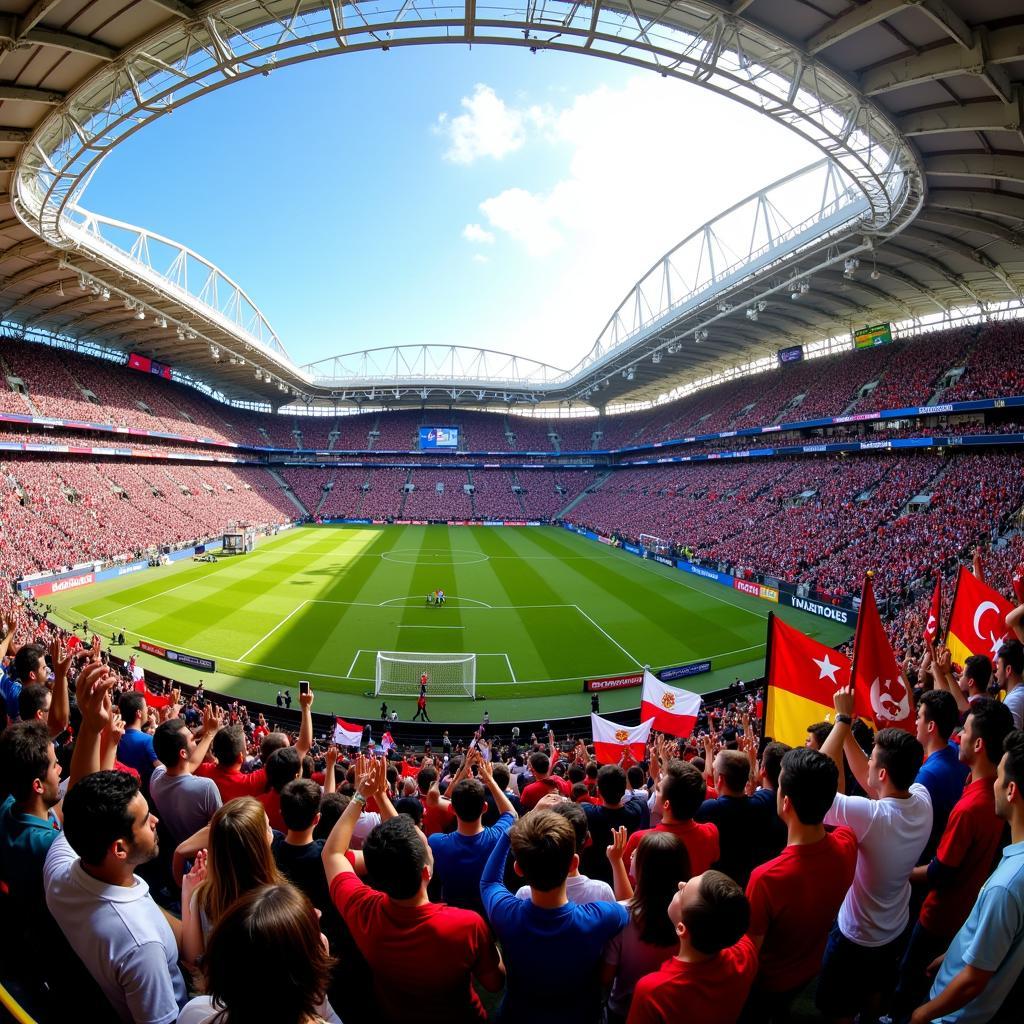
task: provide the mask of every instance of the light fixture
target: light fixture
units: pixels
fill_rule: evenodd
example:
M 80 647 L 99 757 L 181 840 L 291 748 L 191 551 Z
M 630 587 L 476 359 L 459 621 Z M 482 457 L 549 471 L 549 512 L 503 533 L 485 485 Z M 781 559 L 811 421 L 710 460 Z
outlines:
M 800 282 L 798 290 L 801 295 L 808 293 L 810 289 L 810 282 L 805 280 Z
M 758 320 L 758 310 L 753 307 L 746 309 L 745 314 L 748 319 L 753 322 Z
M 255 372 L 255 376 L 257 380 L 262 380 L 263 374 L 261 368 L 256 368 Z
M 652 356 L 652 361 L 654 364 L 658 364 L 662 361 L 663 355 L 661 351 L 655 351 Z
M 853 276 L 860 264 L 860 260 L 855 257 L 848 257 L 844 262 L 844 275 L 849 278 Z
M 111 293 L 108 287 L 102 287 L 100 294 L 102 301 L 106 302 L 110 300 L 111 296 Z
M 701 328 L 696 331 L 695 336 L 695 341 L 698 343 L 707 340 L 709 333 L 707 328 Z
M 759 300 L 757 303 L 757 311 L 762 312 L 766 310 L 768 303 L 764 300 Z
M 799 300 L 800 296 L 800 291 L 793 291 L 790 296 L 793 301 Z
M 136 310 L 135 319 L 140 320 L 140 321 L 145 320 L 146 316 L 145 311 L 140 307 Z
M 83 274 L 79 278 L 78 285 L 81 291 L 86 291 L 88 287 L 88 283 L 86 278 Z
M 726 313 L 730 312 L 733 308 L 732 304 L 729 303 L 723 300 L 719 302 L 717 307 L 719 312 Z
M 877 264 L 872 270 L 870 274 L 870 280 L 876 281 L 880 279 L 881 275 L 877 268 Z
M 186 330 L 186 336 L 187 340 L 196 340 L 197 336 L 194 332 L 190 330 Z
M 165 329 L 168 327 L 167 319 L 161 316 L 157 319 L 157 323 L 160 328 Z
M 178 339 L 184 341 L 185 335 L 184 331 L 179 325 L 176 330 L 176 334 Z

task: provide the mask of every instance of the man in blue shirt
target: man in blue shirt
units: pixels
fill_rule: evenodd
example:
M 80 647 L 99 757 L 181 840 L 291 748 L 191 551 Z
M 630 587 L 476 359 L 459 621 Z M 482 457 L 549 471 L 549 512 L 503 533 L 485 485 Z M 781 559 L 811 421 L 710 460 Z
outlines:
M 142 730 L 146 714 L 146 703 L 143 693 L 132 691 L 122 695 L 118 702 L 118 708 L 125 725 L 125 731 L 118 745 L 117 759 L 138 771 L 142 780 L 141 788 L 144 794 L 148 795 L 149 780 L 155 767 L 159 763 L 153 744 L 152 736 Z
M 628 924 L 626 907 L 610 902 L 576 904 L 569 901 L 566 892 L 567 875 L 578 866 L 575 829 L 565 817 L 538 807 L 510 826 L 506 818 L 494 826 L 501 834 L 486 865 L 481 882 L 481 895 L 487 917 L 502 946 L 507 972 L 507 991 L 496 1018 L 501 1023 L 528 1019 L 535 1024 L 590 1024 L 599 1017 L 601 989 L 598 972 L 605 944 Z M 503 877 L 510 846 L 515 858 L 515 870 L 531 887 L 531 900 L 520 900 L 504 886 Z
M 925 759 L 914 781 L 928 788 L 933 810 L 933 822 L 931 834 L 918 863 L 928 863 L 934 856 L 953 807 L 961 797 L 969 770 L 960 760 L 958 747 L 950 742 L 950 738 L 959 721 L 959 710 L 953 696 L 945 690 L 932 690 L 924 693 L 919 700 L 916 727 L 918 740 L 924 749 Z
M 466 777 L 456 782 L 448 793 L 457 821 L 456 831 L 448 833 L 435 833 L 427 838 L 434 857 L 434 876 L 441 882 L 443 903 L 484 914 L 480 893 L 480 880 L 489 856 L 500 838 L 512 825 L 518 816 L 507 796 L 495 782 L 490 763 L 484 760 L 479 751 L 474 749 L 467 754 L 467 768 L 478 767 L 479 778 Z M 499 810 L 499 817 L 494 826 L 484 828 L 481 819 L 488 806 L 487 794 Z
M 1024 731 L 1015 730 L 1006 738 L 995 787 L 995 812 L 1010 824 L 1011 842 L 1005 849 L 1000 862 L 981 890 L 968 919 L 954 938 L 938 969 L 928 1002 L 917 1009 L 911 1017 L 911 1024 L 924 1024 L 933 1020 L 945 1024 L 982 1024 L 991 1020 L 1007 1000 L 1024 970 Z

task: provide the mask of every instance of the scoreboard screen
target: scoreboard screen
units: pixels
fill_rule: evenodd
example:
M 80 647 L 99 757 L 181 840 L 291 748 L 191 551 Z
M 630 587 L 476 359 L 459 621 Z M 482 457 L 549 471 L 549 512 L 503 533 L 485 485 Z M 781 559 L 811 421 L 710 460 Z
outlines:
M 165 365 L 137 353 L 130 353 L 128 361 L 128 367 L 141 372 L 148 373 L 163 377 L 164 379 L 171 380 L 171 368 Z
M 892 342 L 891 326 L 890 322 L 871 326 L 866 326 L 854 332 L 853 337 L 855 348 L 860 349 L 869 348 Z
M 801 361 L 803 358 L 803 350 L 802 346 L 796 345 L 778 350 L 778 360 L 780 365 Z
M 459 441 L 459 427 L 419 427 L 419 441 L 421 449 L 457 449 Z

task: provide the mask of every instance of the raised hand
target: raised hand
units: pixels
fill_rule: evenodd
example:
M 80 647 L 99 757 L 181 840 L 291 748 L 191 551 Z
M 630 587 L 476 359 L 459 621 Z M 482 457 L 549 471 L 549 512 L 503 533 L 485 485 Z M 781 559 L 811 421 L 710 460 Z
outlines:
M 606 851 L 609 862 L 622 861 L 624 857 L 624 854 L 628 839 L 628 833 L 625 826 L 612 829 L 612 844 L 607 847 Z
M 51 641 L 49 651 L 54 674 L 57 679 L 66 679 L 72 660 L 72 655 L 58 637 L 54 637 Z
M 208 867 L 208 852 L 205 848 L 197 852 L 190 871 L 182 878 L 182 904 L 186 906 L 191 902 L 191 898 L 200 884 L 206 879 Z
M 102 733 L 110 721 L 112 714 L 112 705 L 110 692 L 117 680 L 104 664 L 100 663 L 88 665 L 79 677 L 76 688 L 76 699 L 83 716 L 83 722 L 91 727 L 95 733 Z

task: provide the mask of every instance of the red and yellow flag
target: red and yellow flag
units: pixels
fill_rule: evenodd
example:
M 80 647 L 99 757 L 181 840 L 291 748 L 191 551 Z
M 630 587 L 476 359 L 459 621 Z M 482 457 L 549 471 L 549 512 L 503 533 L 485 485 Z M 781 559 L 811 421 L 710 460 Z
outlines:
M 1006 617 L 1013 609 L 1012 604 L 996 591 L 989 587 L 962 566 L 959 572 L 949 624 L 946 642 L 954 663 L 962 667 L 970 655 L 981 654 L 988 656 L 994 663 L 1002 643 L 1012 635 L 1006 626 Z
M 834 715 L 833 696 L 836 689 L 849 684 L 851 676 L 851 661 L 843 655 L 786 624 L 773 613 L 769 613 L 766 673 L 767 684 L 763 735 L 794 746 L 803 746 L 808 726 L 820 721 L 831 720 Z
M 871 577 L 867 576 L 864 583 L 854 648 L 852 676 L 858 714 L 862 716 L 865 698 L 867 702 L 867 715 L 878 729 L 894 727 L 913 732 L 916 728 L 916 711 L 909 685 L 892 649 L 881 621 L 874 595 Z

